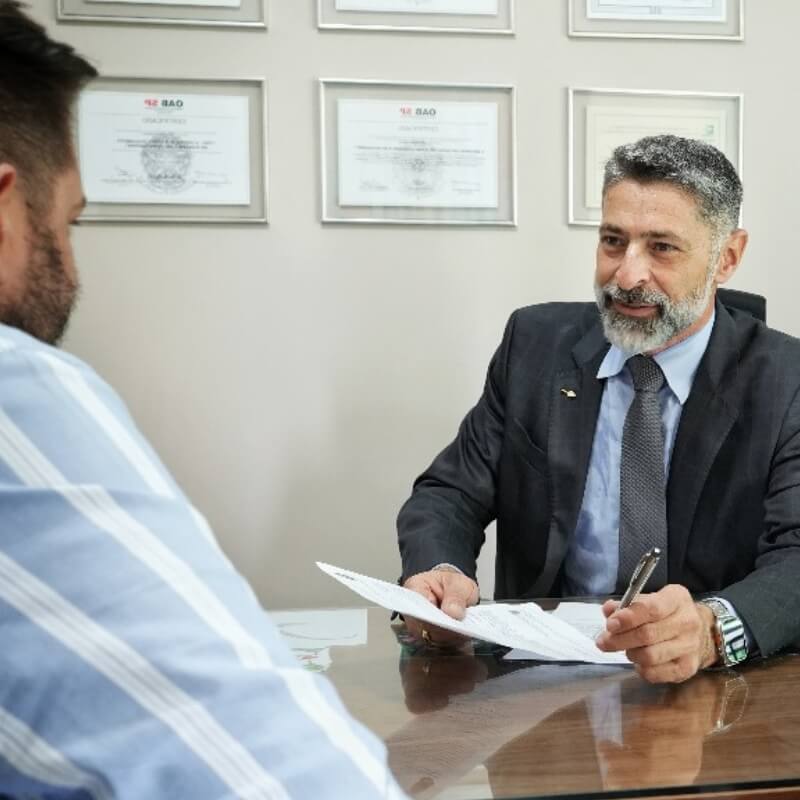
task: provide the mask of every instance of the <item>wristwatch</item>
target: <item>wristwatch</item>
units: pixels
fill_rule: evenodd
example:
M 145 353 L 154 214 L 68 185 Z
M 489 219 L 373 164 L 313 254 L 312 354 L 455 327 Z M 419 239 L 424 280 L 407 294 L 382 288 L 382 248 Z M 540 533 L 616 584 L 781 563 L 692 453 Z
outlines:
M 748 655 L 743 622 L 738 616 L 731 612 L 727 606 L 718 599 L 714 598 L 707 598 L 699 601 L 704 605 L 708 607 L 714 615 L 715 621 L 714 640 L 720 663 L 726 667 L 731 667 L 744 661 Z

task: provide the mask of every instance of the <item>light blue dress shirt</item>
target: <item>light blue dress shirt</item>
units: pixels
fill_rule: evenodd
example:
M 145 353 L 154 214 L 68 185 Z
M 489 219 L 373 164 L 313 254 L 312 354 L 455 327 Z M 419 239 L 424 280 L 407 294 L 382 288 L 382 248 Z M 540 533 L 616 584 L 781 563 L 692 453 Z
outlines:
M 301 668 L 260 606 L 251 589 L 224 556 L 210 530 L 137 429 L 120 398 L 87 365 L 12 328 L 0 324 L 0 714 L 0 795 L 88 800 L 271 800 L 405 797 L 389 771 L 384 744 L 346 713 L 330 682 Z
M 600 366 L 596 377 L 606 380 L 595 433 L 584 495 L 575 532 L 565 563 L 566 593 L 575 596 L 594 596 L 614 593 L 619 562 L 620 476 L 622 431 L 626 414 L 635 394 L 630 373 L 625 363 L 631 355 L 612 345 Z M 697 369 L 709 342 L 715 317 L 713 313 L 706 325 L 690 337 L 657 354 L 654 358 L 664 372 L 665 382 L 659 393 L 665 438 L 664 459 L 665 474 L 668 475 L 672 451 L 684 403 L 688 397 Z

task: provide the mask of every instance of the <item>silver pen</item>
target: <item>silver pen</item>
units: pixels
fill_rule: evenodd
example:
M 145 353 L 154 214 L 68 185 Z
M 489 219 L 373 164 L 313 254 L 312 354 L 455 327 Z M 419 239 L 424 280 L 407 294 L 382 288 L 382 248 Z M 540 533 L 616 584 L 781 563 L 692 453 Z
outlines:
M 661 551 L 659 547 L 654 547 L 643 555 L 633 573 L 628 586 L 620 602 L 619 609 L 626 608 L 634 601 L 641 591 L 655 568 L 661 556 Z

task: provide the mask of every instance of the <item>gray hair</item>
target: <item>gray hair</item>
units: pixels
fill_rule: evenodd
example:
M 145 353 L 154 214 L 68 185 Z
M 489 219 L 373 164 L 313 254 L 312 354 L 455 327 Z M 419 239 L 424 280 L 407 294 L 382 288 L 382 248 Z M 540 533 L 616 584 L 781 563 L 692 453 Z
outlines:
M 633 143 L 617 147 L 605 165 L 603 197 L 611 186 L 628 179 L 643 183 L 664 181 L 683 189 L 696 200 L 700 216 L 712 230 L 716 246 L 719 247 L 726 236 L 738 227 L 739 215 L 742 198 L 742 184 L 733 166 L 724 154 L 714 147 L 701 141 L 666 134 L 645 137 Z

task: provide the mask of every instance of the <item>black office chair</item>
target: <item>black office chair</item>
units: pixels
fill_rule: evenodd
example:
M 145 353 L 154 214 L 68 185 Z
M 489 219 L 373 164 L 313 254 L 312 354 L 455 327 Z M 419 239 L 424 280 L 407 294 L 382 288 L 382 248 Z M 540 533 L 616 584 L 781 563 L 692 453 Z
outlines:
M 757 294 L 736 290 L 721 288 L 718 291 L 718 296 L 722 304 L 731 308 L 748 313 L 760 321 L 766 322 L 766 298 Z

